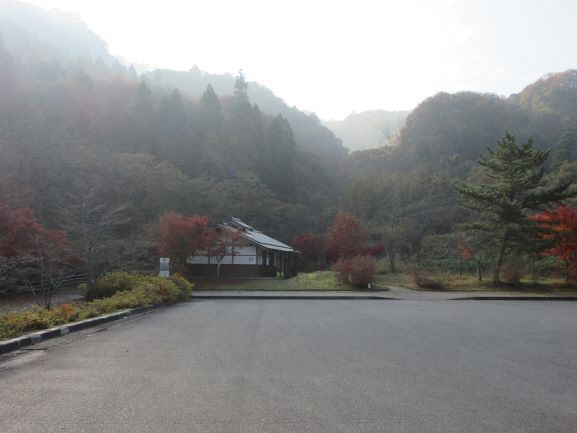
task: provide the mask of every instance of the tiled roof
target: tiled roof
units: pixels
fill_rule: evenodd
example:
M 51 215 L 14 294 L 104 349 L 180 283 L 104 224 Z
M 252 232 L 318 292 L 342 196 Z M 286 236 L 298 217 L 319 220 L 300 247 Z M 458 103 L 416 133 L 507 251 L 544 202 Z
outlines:
M 275 239 L 270 237 L 246 224 L 237 218 L 232 218 L 232 222 L 223 224 L 226 227 L 236 231 L 244 238 L 266 249 L 290 252 L 296 252 L 293 248 Z

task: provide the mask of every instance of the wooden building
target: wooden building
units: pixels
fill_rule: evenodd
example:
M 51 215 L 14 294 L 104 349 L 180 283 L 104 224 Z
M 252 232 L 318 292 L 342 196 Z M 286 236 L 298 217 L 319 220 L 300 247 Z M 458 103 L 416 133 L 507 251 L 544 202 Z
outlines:
M 293 248 L 268 236 L 236 218 L 232 218 L 232 220 L 218 226 L 222 236 L 228 239 L 226 253 L 221 257 L 216 257 L 208 251 L 201 251 L 187 259 L 188 267 L 192 275 L 214 277 L 219 273 L 221 277 L 230 278 L 287 278 L 292 276 L 292 268 L 296 252 Z M 216 271 L 220 267 L 220 272 Z

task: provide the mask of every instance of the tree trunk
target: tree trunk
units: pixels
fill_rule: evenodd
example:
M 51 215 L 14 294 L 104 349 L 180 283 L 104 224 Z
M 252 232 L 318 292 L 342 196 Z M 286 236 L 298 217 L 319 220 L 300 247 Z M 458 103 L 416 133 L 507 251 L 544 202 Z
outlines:
M 481 264 L 481 260 L 480 258 L 475 261 L 476 264 L 477 276 L 478 281 L 482 281 L 482 273 Z
M 390 253 L 389 256 L 390 267 L 391 273 L 396 274 L 395 261 L 395 255 L 394 253 Z
M 500 284 L 500 271 L 502 266 L 509 237 L 508 233 L 505 233 L 503 237 L 497 258 L 495 262 L 495 266 L 494 270 L 493 281 L 494 284 Z
M 219 261 L 217 264 L 217 278 L 220 278 L 220 268 L 221 264 Z

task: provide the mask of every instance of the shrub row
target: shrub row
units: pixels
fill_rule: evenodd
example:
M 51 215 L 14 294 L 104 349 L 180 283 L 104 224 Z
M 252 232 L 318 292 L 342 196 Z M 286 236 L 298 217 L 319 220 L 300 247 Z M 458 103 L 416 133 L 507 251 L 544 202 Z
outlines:
M 18 312 L 12 312 L 0 315 L 0 339 L 12 338 L 27 332 L 45 329 L 59 325 L 111 313 L 119 310 L 180 301 L 185 300 L 191 294 L 193 285 L 179 275 L 175 275 L 168 279 L 156 277 L 134 275 L 119 272 L 106 275 L 99 283 L 99 287 L 105 287 L 108 282 L 119 290 L 111 291 L 112 295 L 91 301 L 60 305 L 50 310 L 38 307 L 36 309 Z

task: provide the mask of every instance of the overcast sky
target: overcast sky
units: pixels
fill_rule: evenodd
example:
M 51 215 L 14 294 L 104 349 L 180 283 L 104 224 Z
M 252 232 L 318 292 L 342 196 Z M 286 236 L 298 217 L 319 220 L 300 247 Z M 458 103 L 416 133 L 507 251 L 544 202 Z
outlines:
M 546 74 L 577 67 L 577 0 L 283 0 L 166 0 L 160 1 L 122 0 L 27 0 L 28 3 L 77 13 L 99 35 L 107 42 L 111 53 L 129 61 L 158 67 L 187 70 L 194 65 L 210 73 L 236 73 L 241 67 L 249 81 L 257 81 L 270 88 L 288 103 L 304 110 L 315 111 L 320 118 L 342 118 L 353 111 L 359 112 L 372 109 L 399 110 L 413 108 L 424 99 L 440 91 L 470 90 L 508 95 Z

